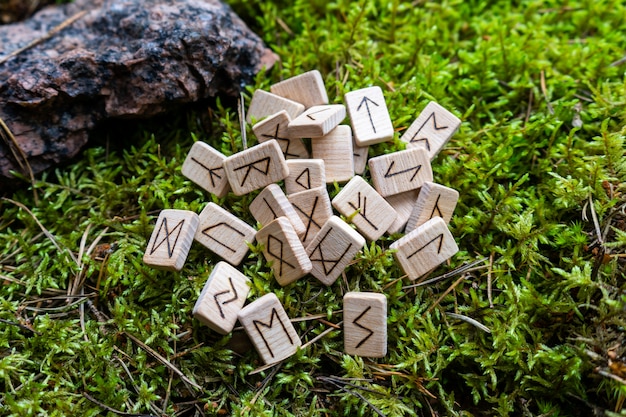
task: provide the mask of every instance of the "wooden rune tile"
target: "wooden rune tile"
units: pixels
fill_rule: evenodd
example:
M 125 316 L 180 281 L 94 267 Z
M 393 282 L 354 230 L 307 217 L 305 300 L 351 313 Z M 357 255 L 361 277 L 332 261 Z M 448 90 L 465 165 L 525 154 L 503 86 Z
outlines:
M 369 240 L 373 241 L 383 235 L 395 220 L 397 216 L 396 212 L 390 204 L 372 187 L 361 176 L 355 176 L 349 181 L 335 197 L 332 201 L 332 204 L 335 209 L 349 219 L 356 227 L 359 232 Z
M 229 183 L 224 171 L 223 162 L 226 158 L 222 153 L 216 150 L 207 144 L 202 142 L 195 142 L 192 146 L 182 166 L 181 170 L 182 174 L 205 190 L 221 198 L 225 196 L 230 189 Z
M 197 214 L 191 211 L 167 209 L 161 211 L 159 215 L 154 229 L 148 242 L 143 258 L 145 264 L 154 268 L 172 271 L 180 271 L 183 267 L 190 249 L 193 242 L 193 238 L 199 223 L 199 219 Z
M 214 203 L 208 203 L 199 215 L 200 221 L 194 239 L 233 265 L 239 265 L 249 250 L 247 243 L 251 243 L 255 241 L 256 230 L 248 224 Z
M 288 195 L 288 199 L 291 203 L 305 225 L 305 232 L 301 239 L 305 247 L 311 242 L 326 222 L 332 215 L 332 209 L 330 199 L 325 186 Z
M 396 250 L 394 256 L 407 275 L 411 280 L 415 280 L 435 268 L 458 252 L 458 247 L 444 220 L 440 217 L 434 217 L 425 223 L 403 237 L 391 244 L 390 248 Z
M 407 223 L 405 232 L 409 233 L 435 216 L 441 217 L 448 224 L 450 221 L 459 198 L 459 192 L 453 189 L 433 182 L 427 181 L 422 186 L 414 207 Z
M 301 341 L 283 307 L 276 295 L 272 293 L 268 293 L 244 307 L 238 314 L 238 319 L 264 362 L 268 364 L 279 362 L 296 353 Z
M 249 124 L 281 111 L 285 111 L 291 119 L 300 115 L 305 110 L 305 106 L 302 104 L 263 90 L 256 90 L 254 93 L 249 106 L 246 117 L 246 120 Z
M 285 217 L 279 217 L 271 222 L 258 231 L 256 236 L 256 240 L 263 245 L 263 253 L 267 261 L 272 263 L 272 269 L 277 282 L 282 286 L 288 285 L 307 274 L 311 271 L 312 265 L 301 242 L 298 237 L 290 221 Z
M 343 302 L 343 312 L 344 350 L 347 355 L 358 355 L 363 357 L 380 358 L 385 356 L 387 352 L 387 300 L 384 294 L 368 292 L 349 292 L 344 295 Z
M 375 86 L 347 92 L 344 96 L 345 103 L 351 122 L 355 141 L 359 147 L 365 146 L 392 140 L 394 135 L 394 130 L 385 101 L 382 91 L 379 86 Z
M 433 159 L 440 151 L 461 125 L 461 120 L 453 114 L 435 102 L 431 101 L 404 133 L 400 139 L 407 143 L 407 148 L 417 146 L 425 148 L 428 152 L 429 159 Z
M 329 100 L 321 73 L 317 70 L 313 70 L 287 79 L 275 84 L 270 87 L 272 93 L 292 100 L 304 104 L 306 108 L 318 105 L 328 104 Z
M 237 320 L 237 316 L 239 312 L 243 307 L 249 292 L 249 279 L 235 268 L 226 262 L 221 261 L 216 264 L 207 280 L 199 297 L 195 304 L 192 313 L 195 318 L 213 330 L 221 334 L 229 334 L 233 329 Z
M 356 145 L 356 143 L 353 138 L 353 156 L 354 170 L 355 174 L 362 175 L 364 172 L 367 164 L 368 156 L 369 146 L 360 147 Z
M 404 229 L 416 203 L 419 194 L 419 190 L 412 190 L 409 191 L 385 197 L 385 200 L 396 210 L 397 216 L 395 220 L 387 230 L 388 234 L 400 233 Z
M 284 181 L 286 194 L 291 194 L 320 187 L 326 187 L 325 166 L 323 159 L 302 159 L 300 160 L 288 160 L 287 163 L 289 170 L 289 175 Z
M 269 223 L 282 216 L 286 217 L 291 223 L 298 236 L 303 236 L 306 230 L 303 222 L 282 190 L 277 184 L 270 184 L 250 203 L 249 210 L 255 219 L 264 226 L 268 225 Z
M 275 138 L 237 153 L 229 157 L 224 161 L 223 165 L 232 190 L 234 194 L 240 196 L 283 179 L 288 175 L 288 169 L 285 159 L 278 143 Z
M 350 126 L 344 125 L 339 125 L 335 129 L 325 136 L 311 141 L 313 159 L 324 159 L 326 183 L 332 183 L 336 182 L 342 183 L 350 180 L 354 175 L 352 140 L 352 135 Z
M 319 232 L 310 244 L 306 247 L 306 251 L 313 266 L 310 273 L 324 284 L 329 286 L 333 284 L 356 254 L 362 249 L 366 242 L 362 236 L 337 216 L 331 216 L 329 220 L 324 224 Z
M 328 105 L 313 106 L 296 118 L 291 121 L 288 126 L 288 135 L 292 138 L 319 138 L 326 135 L 338 126 L 344 119 L 346 115 L 345 106 L 340 104 L 332 104 Z
M 426 149 L 418 147 L 370 158 L 368 162 L 371 176 L 375 189 L 384 197 L 420 188 L 424 182 L 433 180 L 433 173 Z
M 303 142 L 300 138 L 289 138 L 287 131 L 287 127 L 291 120 L 286 111 L 281 111 L 268 117 L 262 121 L 254 125 L 252 129 L 259 142 L 262 143 L 274 139 L 278 142 L 285 159 L 297 159 L 308 158 L 309 154 Z

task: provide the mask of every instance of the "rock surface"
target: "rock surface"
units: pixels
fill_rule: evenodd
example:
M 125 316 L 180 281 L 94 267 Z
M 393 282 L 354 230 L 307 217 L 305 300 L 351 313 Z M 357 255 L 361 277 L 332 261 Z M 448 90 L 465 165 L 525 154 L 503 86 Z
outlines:
M 27 174 L 20 166 L 18 145 L 27 157 L 32 170 L 36 173 L 72 157 L 87 143 L 89 131 L 104 119 L 150 117 L 190 102 L 219 95 L 236 95 L 263 67 L 270 68 L 277 58 L 228 6 L 216 0 L 78 0 L 68 5 L 46 7 L 26 22 L 0 26 L 0 60 L 16 50 L 46 35 L 49 31 L 81 11 L 87 11 L 80 18 L 48 39 L 0 64 L 0 116 L 15 137 L 15 144 L 0 127 L 0 189 L 15 181 L 11 170 Z

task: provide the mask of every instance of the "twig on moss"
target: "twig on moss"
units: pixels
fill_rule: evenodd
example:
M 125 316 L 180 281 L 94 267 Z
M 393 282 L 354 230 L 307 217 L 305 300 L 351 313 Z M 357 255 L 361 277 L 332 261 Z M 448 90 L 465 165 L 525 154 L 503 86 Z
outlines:
M 109 412 L 122 416 L 127 417 L 159 417 L 152 414 L 130 413 L 117 410 L 97 400 L 85 392 L 81 393 L 86 399 L 104 409 Z

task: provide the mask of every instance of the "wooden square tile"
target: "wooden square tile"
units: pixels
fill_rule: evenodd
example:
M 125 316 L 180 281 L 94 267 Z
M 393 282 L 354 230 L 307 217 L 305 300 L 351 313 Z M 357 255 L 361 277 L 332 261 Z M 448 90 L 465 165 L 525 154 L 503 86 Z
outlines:
M 190 211 L 167 209 L 161 211 L 158 218 L 154 229 L 148 242 L 143 258 L 145 264 L 154 268 L 172 271 L 180 271 L 183 267 L 192 244 L 194 235 L 199 223 L 198 215 Z
M 332 183 L 336 182 L 341 183 L 349 181 L 354 175 L 352 140 L 352 134 L 350 126 L 344 125 L 339 125 L 335 129 L 325 136 L 311 141 L 313 159 L 324 159 L 326 183 Z
M 289 170 L 289 175 L 284 181 L 286 194 L 293 194 L 298 192 L 326 186 L 325 169 L 325 165 L 323 159 L 303 159 L 301 160 L 288 160 L 287 163 Z
M 225 196 L 230 189 L 229 183 L 224 171 L 223 162 L 226 158 L 223 154 L 204 142 L 195 142 L 192 146 L 182 166 L 181 171 L 182 174 L 205 190 L 221 198 Z
M 361 147 L 392 140 L 394 135 L 394 130 L 382 91 L 379 86 L 374 86 L 348 92 L 344 95 L 344 99 L 351 123 L 356 144 Z
M 387 300 L 384 294 L 368 292 L 349 292 L 344 295 L 343 301 L 344 335 L 344 349 L 346 354 L 365 357 L 380 358 L 385 356 L 387 352 Z
M 364 173 L 368 160 L 368 156 L 369 146 L 361 147 L 356 145 L 356 143 L 353 138 L 353 156 L 354 170 L 355 174 L 361 175 Z
M 295 101 L 304 104 L 306 108 L 318 105 L 328 104 L 329 100 L 321 73 L 316 70 L 306 72 L 282 81 L 271 86 L 270 89 L 272 93 Z
M 346 115 L 345 106 L 338 104 L 332 104 L 328 105 L 313 106 L 296 118 L 291 121 L 288 126 L 288 135 L 292 138 L 319 138 L 326 135 L 338 126 L 344 119 Z
M 246 116 L 246 121 L 251 124 L 255 121 L 259 121 L 268 116 L 270 116 L 281 111 L 285 111 L 291 119 L 300 115 L 305 110 L 305 106 L 302 104 L 263 90 L 256 90 L 253 95 Z
M 433 173 L 426 149 L 418 147 L 370 158 L 368 162 L 371 176 L 374 187 L 381 195 L 385 197 L 420 188 L 424 182 L 433 180 Z
M 288 199 L 291 203 L 305 225 L 305 232 L 301 239 L 305 247 L 311 242 L 326 222 L 332 215 L 332 211 L 331 202 L 326 187 L 317 188 L 288 195 Z
M 284 216 L 289 220 L 298 236 L 303 236 L 306 230 L 303 222 L 282 190 L 277 184 L 270 184 L 249 204 L 249 211 L 258 222 L 265 226 L 279 217 Z
M 274 139 L 278 142 L 285 159 L 296 159 L 309 158 L 309 153 L 301 138 L 289 138 L 287 131 L 287 127 L 291 120 L 286 111 L 282 111 L 268 117 L 262 121 L 254 125 L 252 129 L 259 142 L 261 143 Z
M 429 159 L 433 160 L 455 132 L 457 131 L 461 124 L 461 120 L 453 114 L 435 102 L 431 101 L 404 133 L 400 139 L 407 143 L 407 148 L 417 146 L 425 148 L 428 152 Z
M 433 182 L 427 181 L 422 186 L 418 197 L 407 224 L 405 232 L 409 233 L 435 216 L 441 217 L 448 224 L 450 221 L 459 198 L 459 192 L 453 189 Z
M 385 197 L 385 200 L 396 210 L 397 216 L 395 220 L 387 230 L 388 235 L 402 232 L 406 225 L 416 203 L 419 194 L 419 190 L 412 190 L 409 191 Z

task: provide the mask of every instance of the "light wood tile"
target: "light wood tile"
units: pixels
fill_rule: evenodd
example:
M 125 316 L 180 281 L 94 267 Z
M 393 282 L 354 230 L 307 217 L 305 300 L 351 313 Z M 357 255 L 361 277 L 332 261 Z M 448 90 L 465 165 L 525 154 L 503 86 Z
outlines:
M 304 247 L 298 237 L 290 221 L 285 217 L 279 217 L 258 231 L 256 236 L 256 240 L 263 245 L 263 253 L 267 261 L 272 263 L 272 269 L 277 282 L 282 286 L 288 285 L 307 274 L 311 271 L 312 265 L 307 255 Z
M 306 108 L 318 105 L 328 104 L 329 100 L 321 73 L 316 70 L 312 70 L 287 79 L 275 84 L 270 87 L 272 93 L 295 101 L 304 104 Z
M 289 175 L 284 181 L 286 194 L 293 194 L 298 192 L 326 186 L 325 169 L 324 161 L 321 159 L 303 159 L 301 160 L 288 160 L 287 163 L 289 170 Z
M 296 353 L 301 341 L 277 296 L 273 293 L 269 293 L 247 305 L 240 311 L 238 316 L 239 320 L 262 359 L 267 364 L 275 363 L 285 359 Z
M 246 116 L 246 120 L 249 124 L 281 111 L 285 111 L 292 119 L 298 116 L 306 109 L 304 105 L 295 101 L 261 90 L 256 90 L 253 95 Z
M 208 203 L 199 215 L 200 221 L 194 239 L 233 265 L 238 265 L 243 259 L 248 252 L 249 248 L 246 242 L 250 243 L 254 242 L 256 230 L 245 222 L 219 206 L 213 203 Z
M 385 356 L 387 352 L 387 300 L 384 294 L 367 292 L 349 292 L 344 295 L 343 301 L 344 335 L 344 349 L 346 354 L 365 357 L 380 358 Z
M 330 199 L 325 186 L 288 195 L 288 199 L 291 203 L 305 225 L 305 232 L 301 239 L 305 247 L 311 242 L 326 222 L 332 215 L 332 209 Z
M 461 125 L 461 120 L 453 114 L 435 102 L 431 101 L 404 133 L 400 139 L 407 143 L 407 147 L 423 147 L 428 151 L 429 159 L 433 159 L 440 151 Z
M 287 128 L 291 120 L 286 111 L 282 111 L 270 116 L 252 127 L 253 132 L 261 144 L 262 143 L 274 139 L 279 143 L 281 150 L 285 159 L 296 159 L 309 158 L 309 153 L 301 138 L 289 138 Z
M 327 222 L 323 225 L 320 231 L 306 248 L 307 253 L 313 265 L 311 274 L 323 283 L 329 286 L 333 284 L 349 263 L 354 257 L 363 247 L 366 243 L 363 237 L 337 216 L 331 216 Z
M 427 152 L 424 148 L 419 147 L 383 155 L 373 158 L 368 161 L 371 176 L 375 189 L 384 197 L 420 188 L 424 182 L 433 180 L 433 174 L 430 162 Z
M 159 269 L 174 271 L 180 271 L 183 267 L 192 244 L 194 235 L 199 223 L 198 215 L 190 211 L 167 209 L 161 211 L 158 218 L 154 229 L 148 242 L 146 250 L 143 257 L 143 262 L 147 265 Z
M 444 220 L 439 217 L 434 217 L 408 234 L 391 244 L 390 248 L 396 250 L 394 256 L 407 275 L 411 280 L 415 280 L 435 268 L 458 252 L 458 247 Z
M 288 126 L 288 135 L 292 138 L 319 138 L 326 135 L 334 129 L 344 120 L 346 113 L 345 106 L 338 104 L 332 104 L 328 105 L 313 106 L 296 118 L 291 121 Z
M 186 177 L 207 191 L 221 198 L 225 196 L 230 189 L 229 183 L 224 171 L 223 162 L 226 158 L 223 154 L 204 142 L 195 142 L 192 146 L 181 168 L 181 173 Z
M 367 164 L 368 156 L 369 146 L 360 147 L 356 145 L 356 143 L 353 138 L 353 156 L 354 170 L 355 174 L 362 175 L 364 172 Z
M 450 221 L 459 198 L 459 192 L 453 189 L 433 182 L 427 181 L 422 186 L 413 210 L 407 223 L 405 232 L 409 233 L 435 216 L 441 217 L 448 224 Z
M 342 183 L 350 180 L 354 175 L 354 171 L 352 141 L 352 135 L 350 126 L 344 125 L 339 125 L 335 129 L 325 136 L 311 141 L 313 159 L 324 159 L 326 183 L 332 183 L 336 182 Z
M 192 313 L 195 318 L 213 330 L 221 334 L 225 334 L 230 333 L 233 329 L 237 320 L 237 316 L 239 312 L 243 307 L 249 292 L 249 279 L 244 275 L 226 262 L 221 261 L 216 264 L 207 280 L 199 297 L 195 304 Z
M 394 130 L 382 91 L 379 86 L 374 86 L 348 92 L 344 96 L 344 100 L 351 122 L 355 141 L 358 146 L 365 146 L 392 140 L 394 135 Z
M 258 222 L 265 226 L 279 217 L 284 216 L 289 220 L 298 236 L 303 236 L 306 230 L 303 222 L 300 218 L 282 190 L 277 184 L 270 184 L 249 204 L 249 211 Z
M 390 204 L 372 187 L 360 176 L 355 176 L 349 181 L 335 197 L 332 201 L 333 207 L 347 218 L 354 224 L 359 232 L 368 239 L 372 241 L 377 239 L 382 236 L 394 221 L 397 216 L 396 212 Z
M 288 168 L 283 154 L 277 141 L 273 139 L 237 153 L 229 157 L 224 161 L 223 165 L 233 193 L 239 196 L 246 194 L 254 190 L 262 188 L 270 184 L 284 179 L 288 174 Z
M 396 210 L 397 216 L 395 220 L 387 230 L 388 234 L 400 233 L 404 228 L 412 212 L 419 194 L 419 190 L 412 190 L 409 191 L 385 197 L 385 200 Z

